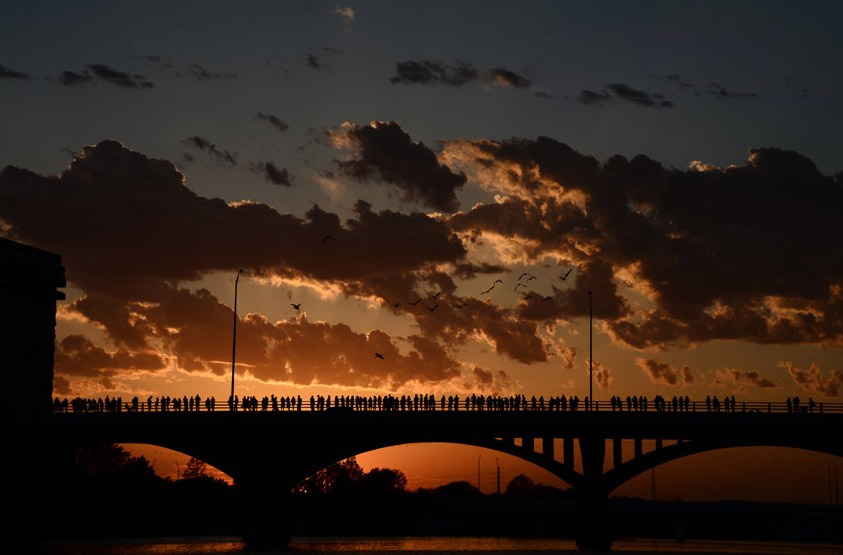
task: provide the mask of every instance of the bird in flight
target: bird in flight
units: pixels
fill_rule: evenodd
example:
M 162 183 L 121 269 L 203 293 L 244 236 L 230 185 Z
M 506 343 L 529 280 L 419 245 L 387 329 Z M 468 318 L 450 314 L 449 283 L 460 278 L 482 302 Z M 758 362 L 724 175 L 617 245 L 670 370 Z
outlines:
M 321 239 L 321 243 L 325 244 L 328 240 L 332 240 L 334 238 L 330 235 L 326 235 Z
M 553 300 L 553 297 L 551 296 L 547 296 L 543 297 L 543 299 L 544 301 L 548 301 Z
M 515 286 L 514 291 L 518 291 L 518 287 L 526 287 L 526 285 L 522 283 L 519 283 Z
M 454 303 L 454 307 L 458 309 L 460 309 L 466 306 L 467 306 L 468 303 L 464 303 L 460 304 L 458 303 Z
M 493 286 L 498 283 L 503 284 L 503 280 L 499 279 L 496 279 L 494 282 Z
M 401 303 L 400 302 L 396 302 L 391 305 L 396 308 L 400 306 Z
M 489 293 L 490 291 L 494 289 L 495 286 L 493 284 L 492 286 L 482 292 L 481 291 L 481 295 Z
M 442 293 L 441 289 L 439 292 L 438 292 L 434 295 L 432 295 L 432 298 L 435 300 L 439 298 L 439 297 Z
M 559 277 L 561 280 L 566 281 L 568 277 L 571 273 L 573 269 L 573 267 L 572 266 L 565 274 L 561 274 Z
M 438 302 L 437 304 L 432 307 L 426 307 L 430 312 L 434 312 L 439 306 Z
M 296 304 L 292 303 L 291 302 L 291 305 L 295 310 L 299 310 L 301 306 L 301 303 Z
M 411 303 L 409 303 L 410 305 L 415 306 L 421 301 L 421 298 L 418 298 L 417 300 Z
M 375 352 L 374 357 L 383 360 L 385 360 L 383 355 L 381 353 Z

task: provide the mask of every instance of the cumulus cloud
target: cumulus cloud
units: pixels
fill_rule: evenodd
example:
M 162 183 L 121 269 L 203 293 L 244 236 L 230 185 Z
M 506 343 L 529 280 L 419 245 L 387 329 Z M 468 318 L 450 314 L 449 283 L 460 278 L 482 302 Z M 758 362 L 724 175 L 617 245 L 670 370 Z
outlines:
M 282 133 L 288 131 L 290 125 L 275 115 L 271 114 L 265 114 L 259 111 L 255 116 L 255 118 L 266 122 L 270 124 Z
M 74 334 L 66 337 L 57 343 L 55 354 L 55 371 L 59 374 L 81 376 L 96 377 L 113 375 L 115 370 L 141 370 L 152 371 L 159 370 L 165 367 L 165 361 L 155 352 L 131 352 L 122 348 L 115 351 L 108 351 L 94 344 L 86 337 Z
M 508 69 L 501 67 L 492 68 L 482 71 L 475 68 L 472 64 L 461 61 L 450 63 L 434 60 L 413 60 L 396 63 L 396 74 L 390 78 L 390 83 L 412 85 L 416 84 L 427 85 L 442 85 L 460 87 L 471 82 L 487 85 L 493 85 L 517 88 L 527 88 L 531 83 L 530 79 Z
M 723 168 L 701 165 L 689 170 L 668 169 L 646 156 L 614 156 L 602 163 L 548 137 L 533 139 L 447 141 L 439 159 L 497 195 L 495 203 L 477 205 L 467 212 L 455 214 L 448 219 L 454 229 L 473 238 L 494 237 L 527 261 L 537 262 L 549 256 L 572 261 L 579 269 L 599 259 L 606 292 L 621 284 L 647 295 L 648 303 L 634 308 L 613 301 L 614 313 L 605 315 L 607 329 L 616 341 L 633 347 L 663 349 L 672 345 L 685 346 L 717 339 L 742 339 L 760 343 L 843 343 L 843 248 L 836 238 L 834 206 L 843 204 L 843 191 L 833 177 L 822 175 L 811 160 L 795 152 L 769 148 L 751 149 L 746 164 Z M 563 315 L 564 295 L 553 291 L 554 304 L 532 299 L 523 307 L 522 316 L 538 319 Z M 583 294 L 576 294 L 581 314 Z M 574 315 L 573 304 L 565 310 Z
M 331 133 L 336 146 L 350 148 L 353 152 L 353 158 L 336 161 L 341 173 L 363 181 L 373 178 L 397 187 L 404 192 L 404 200 L 420 202 L 435 209 L 450 212 L 457 209 L 456 191 L 466 183 L 466 176 L 452 171 L 447 165 L 440 164 L 435 153 L 421 142 L 414 142 L 406 132 L 395 122 L 374 122 L 364 126 L 347 124 Z
M 790 361 L 781 361 L 778 366 L 787 370 L 790 376 L 795 383 L 807 391 L 817 393 L 829 397 L 838 397 L 843 386 L 843 375 L 835 369 L 831 369 L 826 375 L 817 363 L 813 363 L 806 368 L 800 368 Z
M 184 185 L 184 176 L 168 161 L 150 159 L 111 140 L 86 147 L 60 176 L 43 176 L 9 166 L 0 173 L 0 215 L 9 236 L 62 254 L 69 280 L 87 294 L 70 305 L 70 309 L 102 327 L 112 342 L 129 352 L 148 350 L 171 337 L 150 313 L 149 306 L 171 306 L 173 311 L 188 310 L 190 303 L 167 305 L 175 296 L 173 286 L 180 281 L 200 279 L 205 273 L 246 268 L 250 274 L 304 279 L 338 285 L 346 294 L 414 302 L 425 285 L 450 292 L 435 313 L 420 305 L 397 309 L 419 322 L 421 336 L 411 341 L 422 359 L 452 365 L 435 347 L 441 342 L 445 348 L 478 339 L 494 346 L 497 352 L 523 362 L 543 361 L 548 357 L 535 323 L 522 321 L 510 310 L 451 295 L 456 287 L 450 276 L 437 269 L 443 265 L 468 271 L 490 271 L 489 267 L 467 264 L 465 248 L 446 223 L 420 213 L 376 212 L 362 200 L 355 205 L 353 218 L 344 220 L 315 206 L 302 218 L 280 213 L 265 205 L 247 202 L 229 203 L 196 195 Z M 185 368 L 198 363 L 183 353 L 178 360 Z M 314 333 L 322 329 L 315 323 L 306 329 Z M 170 322 L 169 327 L 181 329 L 183 325 Z
M 737 391 L 744 391 L 748 385 L 764 389 L 777 388 L 778 384 L 770 379 L 763 377 L 758 371 L 742 371 L 738 369 L 726 367 L 726 368 L 715 370 L 715 377 L 712 385 L 726 385 L 731 384 L 737 387 Z
M 429 265 L 462 261 L 467 251 L 445 224 L 420 213 L 374 212 L 364 201 L 355 205 L 356 217 L 344 222 L 336 215 L 314 207 L 303 218 L 279 213 L 267 205 L 245 202 L 229 204 L 221 200 L 198 196 L 184 185 L 184 177 L 170 161 L 150 159 L 113 140 L 85 147 L 61 175 L 47 177 L 10 166 L 0 172 L 0 217 L 8 227 L 8 235 L 62 254 L 71 280 L 86 290 L 124 298 L 133 294 L 154 299 L 164 285 L 181 280 L 193 280 L 208 272 L 245 267 L 262 274 L 301 275 L 328 281 L 364 281 L 374 276 L 412 272 Z M 320 246 L 323 236 L 332 235 L 335 240 Z
M 31 78 L 28 74 L 20 71 L 15 70 L 4 65 L 0 65 L 0 79 L 7 79 L 28 80 Z
M 433 382 L 448 380 L 459 375 L 459 365 L 438 343 L 413 334 L 401 342 L 378 329 L 365 333 L 355 332 L 347 325 L 308 321 L 307 316 L 273 323 L 260 314 L 247 314 L 238 325 L 238 371 L 247 372 L 260 380 L 276 380 L 304 384 L 316 383 L 355 386 L 396 388 L 410 381 Z M 231 323 L 234 312 L 206 290 L 169 289 L 158 302 L 138 304 L 137 313 L 149 326 L 148 336 L 161 344 L 165 351 L 174 357 L 179 368 L 189 371 L 208 371 L 223 375 L 229 368 Z M 105 361 L 99 366 L 103 368 L 121 367 L 122 362 Z M 383 360 L 374 357 L 375 352 L 383 354 Z M 112 357 L 126 356 L 123 350 Z M 410 347 L 405 354 L 402 343 Z
M 653 359 L 647 359 L 638 357 L 635 362 L 653 383 L 673 386 L 679 384 L 686 385 L 692 383 L 695 378 L 693 371 L 687 366 L 683 366 L 678 368 L 664 362 L 659 362 Z

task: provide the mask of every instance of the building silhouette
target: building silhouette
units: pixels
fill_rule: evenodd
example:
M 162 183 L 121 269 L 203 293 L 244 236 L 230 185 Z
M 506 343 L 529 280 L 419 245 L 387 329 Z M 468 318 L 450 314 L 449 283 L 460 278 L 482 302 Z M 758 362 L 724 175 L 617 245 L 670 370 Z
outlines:
M 0 304 L 3 308 L 0 312 L 0 369 L 6 393 L 0 407 L 0 411 L 25 417 L 33 412 L 49 412 L 51 405 L 56 319 L 56 302 L 65 298 L 64 293 L 56 290 L 66 285 L 65 272 L 59 255 L 0 237 Z

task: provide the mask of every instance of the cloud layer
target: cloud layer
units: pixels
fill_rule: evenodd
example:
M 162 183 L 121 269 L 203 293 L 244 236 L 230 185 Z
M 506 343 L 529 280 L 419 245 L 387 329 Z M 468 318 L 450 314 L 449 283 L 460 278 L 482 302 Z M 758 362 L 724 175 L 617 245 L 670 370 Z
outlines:
M 469 63 L 460 61 L 450 63 L 437 60 L 412 60 L 397 63 L 394 76 L 389 79 L 392 84 L 417 85 L 441 85 L 459 87 L 469 83 L 517 88 L 527 88 L 531 83 L 530 79 L 515 72 L 502 67 L 491 68 L 486 70 L 479 70 Z
M 336 146 L 352 148 L 354 154 L 351 159 L 339 160 L 337 164 L 341 173 L 361 180 L 376 179 L 395 186 L 404 192 L 404 200 L 420 202 L 435 209 L 450 212 L 458 207 L 456 193 L 466 182 L 465 176 L 454 172 L 447 166 L 439 163 L 436 154 L 422 143 L 412 141 L 409 135 L 395 122 L 373 122 L 366 126 L 346 125 L 332 133 Z

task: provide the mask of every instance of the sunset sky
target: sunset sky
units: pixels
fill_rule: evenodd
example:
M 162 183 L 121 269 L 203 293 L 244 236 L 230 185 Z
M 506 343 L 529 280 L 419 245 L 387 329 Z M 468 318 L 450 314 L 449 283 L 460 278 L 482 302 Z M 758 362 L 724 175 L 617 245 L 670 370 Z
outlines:
M 68 278 L 67 300 L 59 303 L 54 390 L 57 396 L 229 395 L 234 280 L 239 267 L 237 389 L 239 395 L 459 393 L 588 395 L 588 293 L 593 290 L 595 393 L 600 400 L 615 395 L 734 395 L 740 400 L 781 400 L 790 395 L 840 402 L 843 371 L 843 174 L 840 52 L 843 11 L 838 2 L 255 2 L 54 2 L 1 0 L 0 13 L 0 235 L 61 254 Z M 747 469 L 722 497 L 797 499 L 807 484 L 764 491 L 745 475 L 764 473 L 747 461 L 777 460 L 775 475 L 817 477 L 815 503 L 824 500 L 827 456 L 758 449 L 701 455 L 694 461 L 671 463 L 679 495 L 712 494 L 698 468 Z M 409 474 L 411 487 L 476 477 L 477 449 L 436 446 L 401 447 L 359 457 L 367 465 L 398 466 Z M 482 454 L 492 471 L 494 453 Z

